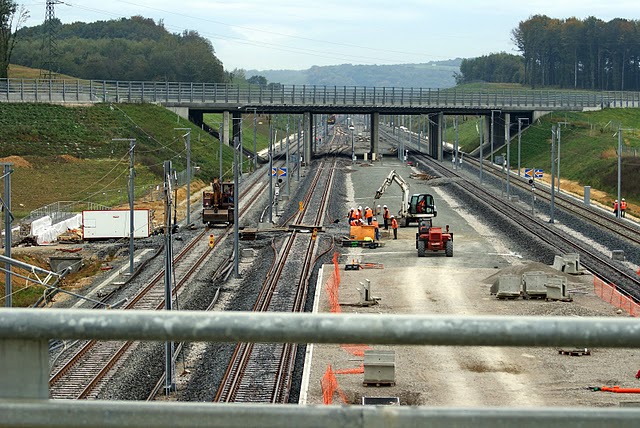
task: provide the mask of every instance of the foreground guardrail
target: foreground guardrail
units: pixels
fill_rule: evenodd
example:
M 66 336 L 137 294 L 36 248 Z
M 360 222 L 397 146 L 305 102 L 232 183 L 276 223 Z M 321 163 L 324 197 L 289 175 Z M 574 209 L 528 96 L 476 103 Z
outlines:
M 640 416 L 640 409 L 628 408 L 484 408 L 458 408 L 270 405 L 91 401 L 48 400 L 48 339 L 83 339 L 116 340 L 244 342 L 346 343 L 485 346 L 558 346 L 576 342 L 589 346 L 640 348 L 640 324 L 633 318 L 511 317 L 481 317 L 390 315 L 303 314 L 283 313 L 159 311 L 0 309 L 0 426 L 151 426 L 160 427 L 193 426 L 235 427 L 262 426 L 348 427 L 418 426 L 493 427 L 497 426 L 540 427 L 559 427 L 574 426 L 599 428 L 603 426 L 636 427 Z
M 578 110 L 607 107 L 640 107 L 640 92 L 575 91 L 510 89 L 500 90 L 489 89 L 481 90 L 386 87 L 294 85 L 272 85 L 268 86 L 223 84 L 213 83 L 75 80 L 53 79 L 0 79 L 0 102 L 87 103 L 115 102 L 132 103 L 149 102 L 170 105 L 194 105 L 235 108 L 243 106 L 343 106 L 410 107 L 439 108 L 496 109 Z

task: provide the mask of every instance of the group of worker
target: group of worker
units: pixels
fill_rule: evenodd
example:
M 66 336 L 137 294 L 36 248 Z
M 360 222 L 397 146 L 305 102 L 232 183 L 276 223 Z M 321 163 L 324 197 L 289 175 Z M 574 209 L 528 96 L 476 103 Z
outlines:
M 379 229 L 379 224 L 376 217 L 374 215 L 373 209 L 367 206 L 364 211 L 360 205 L 358 208 L 351 208 L 348 217 L 350 226 L 360 226 L 365 224 L 375 226 L 375 239 L 380 240 Z M 394 234 L 394 239 L 397 239 L 397 232 L 398 224 L 395 216 L 391 215 L 386 204 L 383 208 L 384 229 L 388 230 L 390 224 Z
M 622 198 L 620 202 L 620 205 L 617 199 L 614 201 L 614 205 L 613 212 L 618 218 L 618 216 L 624 218 L 625 218 L 626 214 L 627 203 L 625 199 L 626 198 Z

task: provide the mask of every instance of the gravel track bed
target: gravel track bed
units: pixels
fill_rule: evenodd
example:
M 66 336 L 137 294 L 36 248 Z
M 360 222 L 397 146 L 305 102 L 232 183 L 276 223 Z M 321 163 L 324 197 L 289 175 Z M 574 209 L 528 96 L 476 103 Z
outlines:
M 221 284 L 214 284 L 210 279 L 218 263 L 210 262 L 180 296 L 176 305 L 182 310 L 202 310 L 207 307 L 218 289 L 222 295 L 213 310 L 251 311 L 258 291 L 274 257 L 272 240 L 278 248 L 282 233 L 259 233 L 256 241 L 240 241 L 240 250 L 247 248 L 254 249 L 254 257 L 241 261 L 241 279 L 235 279 L 232 274 L 229 280 Z M 178 360 L 176 401 L 212 401 L 236 344 L 222 343 L 189 343 Z M 99 398 L 138 400 L 146 398 L 164 371 L 164 343 L 141 343 L 115 379 L 103 390 Z M 506 246 L 524 258 L 547 265 L 552 264 L 556 251 L 531 239 L 528 233 L 522 231 L 506 218 L 486 208 L 483 203 L 468 195 L 460 185 L 443 180 L 440 184 L 436 182 L 430 184 L 443 186 L 469 211 L 491 227 L 501 231 Z M 340 159 L 336 170 L 323 232 L 318 235 L 318 254 L 330 249 L 338 250 L 339 241 L 348 231 L 348 225 L 343 217 L 347 199 L 347 191 L 344 185 L 352 163 L 348 159 Z M 580 240 L 584 236 L 600 244 L 609 251 L 613 249 L 622 249 L 630 262 L 637 265 L 640 261 L 640 254 L 623 241 L 556 209 L 556 222 L 574 233 Z M 301 175 L 300 183 L 293 185 L 290 199 L 279 219 L 287 219 L 298 211 L 297 201 L 301 200 L 311 177 L 306 171 L 319 163 L 314 160 Z M 298 349 L 290 396 L 290 403 L 297 403 L 306 348 L 302 344 Z M 162 253 L 135 282 L 140 284 L 164 266 Z M 311 311 L 319 269 L 314 269 L 309 284 L 305 310 Z M 163 242 L 163 236 L 156 236 L 144 241 L 136 241 L 136 248 L 158 248 Z M 128 243 L 113 243 L 99 250 L 104 255 L 114 253 L 126 253 Z M 174 240 L 174 254 L 197 232 L 184 229 L 177 233 L 183 240 Z M 256 227 L 261 209 L 253 209 L 248 217 L 241 221 L 240 226 Z M 217 251 L 216 260 L 221 260 L 231 252 L 231 241 Z M 540 315 L 556 315 L 554 305 L 539 305 Z M 315 266 L 331 262 L 334 251 L 329 251 L 316 261 Z M 485 185 L 499 191 L 502 184 L 499 180 L 485 179 Z M 121 290 L 114 299 L 119 300 L 133 295 L 133 286 L 128 290 Z M 536 205 L 536 214 L 548 213 L 548 206 L 538 201 Z M 527 205 L 531 194 L 516 191 L 523 205 Z M 264 194 L 258 202 L 258 206 L 263 207 L 268 203 L 268 195 Z M 571 309 L 581 316 L 593 314 L 587 310 Z M 74 302 L 70 300 L 59 307 L 68 307 Z M 200 222 L 199 216 L 193 216 L 195 222 Z M 110 273 L 106 272 L 99 277 L 105 277 Z M 561 315 L 567 315 L 564 307 Z

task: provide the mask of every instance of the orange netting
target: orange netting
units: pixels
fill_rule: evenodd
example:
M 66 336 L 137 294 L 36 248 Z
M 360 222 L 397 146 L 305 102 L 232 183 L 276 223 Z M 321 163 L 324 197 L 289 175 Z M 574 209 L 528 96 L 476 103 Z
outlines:
M 341 309 L 338 300 L 338 291 L 340 283 L 340 271 L 338 263 L 338 259 L 339 253 L 335 252 L 333 258 L 334 270 L 327 281 L 325 285 L 326 291 L 329 301 L 330 308 L 330 312 L 335 313 L 340 313 Z
M 350 369 L 335 370 L 335 374 L 359 374 L 364 373 L 364 364 L 363 364 L 359 366 L 361 367 Z
M 332 404 L 334 393 L 337 391 L 345 404 L 347 404 L 347 399 L 339 387 L 335 374 L 359 374 L 364 373 L 364 364 L 357 368 L 348 369 L 344 369 L 334 372 L 330 364 L 321 381 L 324 404 Z M 331 313 L 340 313 L 341 309 L 339 302 L 340 270 L 338 262 L 339 253 L 335 252 L 333 259 L 334 269 L 326 283 L 325 287 Z M 344 344 L 340 346 L 346 351 L 356 356 L 364 357 L 364 351 L 372 348 L 365 344 Z
M 321 381 L 321 384 L 323 396 L 323 404 L 332 404 L 333 400 L 333 394 L 337 391 L 341 398 L 344 403 L 347 404 L 347 399 L 343 392 L 339 388 L 335 374 L 332 369 L 330 364 L 329 365 Z
M 373 349 L 372 348 L 365 344 L 342 344 L 341 347 L 347 352 L 352 354 L 356 356 L 364 357 L 364 351 L 369 350 Z
M 634 317 L 640 315 L 640 306 L 631 299 L 618 291 L 615 284 L 608 284 L 598 278 L 594 277 L 594 286 L 595 294 L 599 296 L 602 300 L 611 304 L 625 311 Z

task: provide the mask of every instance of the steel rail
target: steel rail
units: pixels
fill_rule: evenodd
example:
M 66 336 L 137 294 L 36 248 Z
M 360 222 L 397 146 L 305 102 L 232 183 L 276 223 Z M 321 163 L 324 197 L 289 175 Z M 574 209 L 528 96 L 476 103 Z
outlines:
M 118 346 L 118 343 L 89 341 L 60 368 L 50 379 L 50 387 L 54 396 L 60 394 L 68 398 L 87 398 L 103 380 L 108 379 L 110 371 L 118 367 L 118 362 L 125 357 L 135 342 L 125 342 Z M 207 246 L 194 262 L 189 256 L 197 246 L 202 247 L 208 232 L 207 227 L 187 244 L 174 259 L 177 268 L 186 263 L 185 272 L 181 275 L 179 281 L 172 287 L 172 295 L 177 296 L 178 291 L 184 286 L 190 277 L 211 255 L 223 238 L 231 233 L 232 225 L 225 228 L 220 238 L 214 242 L 214 246 Z M 164 277 L 164 268 L 128 302 L 124 309 L 151 309 L 158 310 L 164 308 L 164 287 L 161 283 Z M 70 396 L 78 387 L 73 387 L 67 382 L 59 385 L 65 376 L 71 374 L 80 363 L 87 366 L 80 369 L 85 375 L 79 376 L 72 375 L 72 384 L 80 386 L 81 390 L 76 396 Z M 264 192 L 265 186 L 256 186 L 262 177 L 257 177 L 252 184 L 246 188 L 242 195 L 246 195 L 252 189 L 258 188 L 258 195 L 250 200 L 255 202 L 260 194 Z M 241 208 L 240 217 L 249 210 L 251 204 L 246 204 Z M 89 381 L 87 385 L 83 387 L 84 381 L 89 376 Z
M 243 401 L 279 403 L 287 402 L 292 378 L 297 345 L 288 343 L 274 344 L 239 343 L 234 350 L 232 358 L 225 372 L 223 379 L 214 399 L 217 402 Z M 304 309 L 304 302 L 315 249 L 315 240 L 307 238 L 301 270 L 297 273 L 298 281 L 292 298 L 277 290 L 282 290 L 281 278 L 287 267 L 287 260 L 296 242 L 300 240 L 302 234 L 294 230 L 285 241 L 282 248 L 274 258 L 272 265 L 254 306 L 253 311 L 271 311 L 276 310 L 273 305 L 275 295 L 280 301 L 278 306 L 284 306 L 286 311 L 299 312 Z M 316 190 L 321 177 L 326 174 L 328 178 L 320 198 L 322 202 L 314 215 L 314 220 L 322 217 L 316 212 L 325 208 L 327 202 L 323 200 L 328 197 L 335 165 L 334 159 L 334 166 L 327 171 L 322 166 L 316 169 L 316 173 L 305 195 L 303 210 L 292 217 L 302 220 L 309 209 L 311 197 L 317 194 Z M 251 385 L 245 386 L 244 378 L 252 378 Z M 291 303 L 282 303 L 283 300 L 292 299 Z M 274 373 L 272 378 L 268 373 Z M 288 283 L 286 288 L 291 288 Z M 275 252 L 275 242 L 273 246 Z

